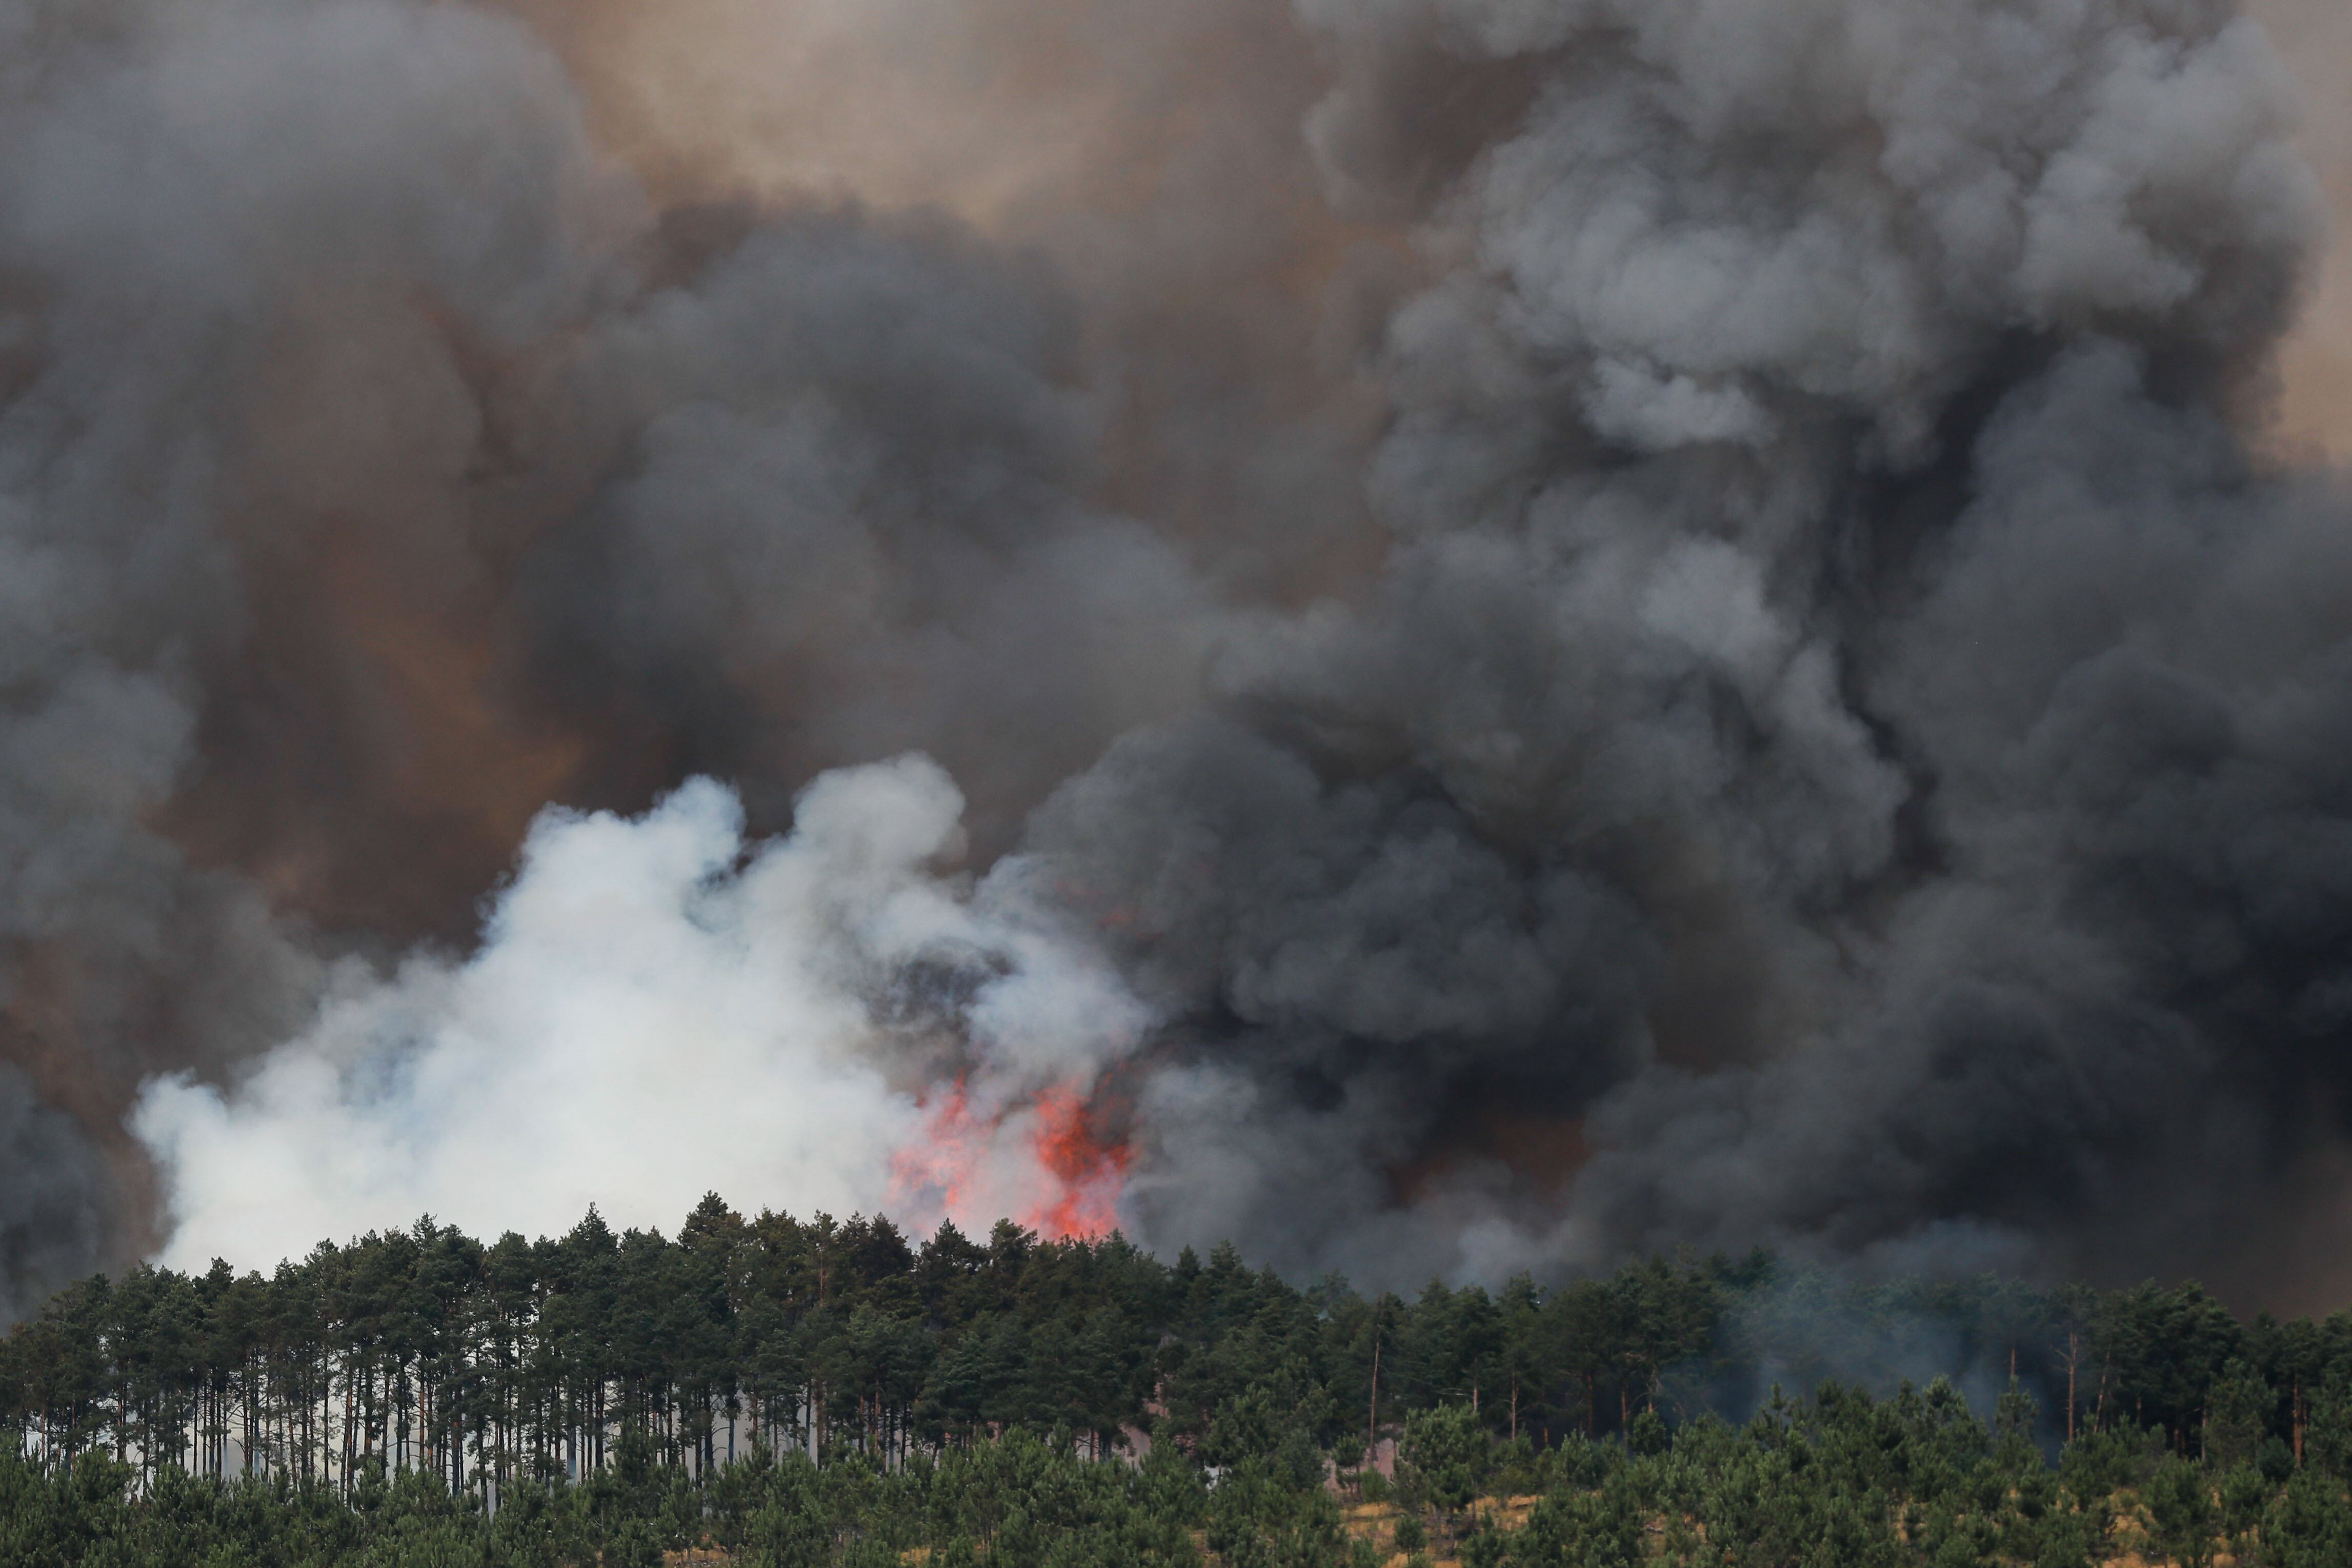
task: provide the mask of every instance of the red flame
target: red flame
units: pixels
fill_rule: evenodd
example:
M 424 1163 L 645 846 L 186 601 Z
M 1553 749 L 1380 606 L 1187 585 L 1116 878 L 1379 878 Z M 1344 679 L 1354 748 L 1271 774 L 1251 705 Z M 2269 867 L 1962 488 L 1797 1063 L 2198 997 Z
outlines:
M 974 1200 L 988 1202 L 982 1172 L 1002 1129 L 1025 1108 L 1032 1121 L 1025 1131 L 1029 1155 L 1048 1191 L 1017 1216 L 1021 1225 L 1055 1240 L 1097 1237 L 1116 1228 L 1118 1206 L 1131 1153 L 1123 1142 L 1102 1136 L 1096 1125 L 1096 1108 L 1086 1093 L 1067 1083 L 1045 1090 L 1025 1107 L 1016 1102 L 985 1120 L 972 1112 L 966 1082 L 961 1079 L 930 1104 L 921 1142 L 896 1152 L 891 1163 L 893 1208 L 918 1211 L 930 1209 L 982 1224 L 991 1216 L 968 1213 Z
M 891 1160 L 891 1194 L 893 1208 L 934 1206 L 950 1215 L 963 1209 L 973 1173 L 988 1142 L 988 1130 L 971 1115 L 964 1079 L 959 1078 L 945 1096 L 930 1109 L 921 1141 L 895 1152 Z
M 1036 1102 L 1036 1126 L 1031 1137 L 1039 1164 L 1060 1183 L 1061 1195 L 1024 1219 L 1028 1226 L 1055 1239 L 1101 1237 L 1118 1226 L 1117 1206 L 1130 1156 L 1125 1143 L 1100 1139 L 1090 1123 L 1088 1101 L 1074 1089 L 1066 1087 L 1046 1091 Z

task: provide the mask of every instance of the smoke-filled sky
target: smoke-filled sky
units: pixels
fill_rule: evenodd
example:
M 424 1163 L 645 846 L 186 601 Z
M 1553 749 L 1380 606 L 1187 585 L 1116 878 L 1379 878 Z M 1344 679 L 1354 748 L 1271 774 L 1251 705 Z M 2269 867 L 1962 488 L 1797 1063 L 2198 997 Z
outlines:
M 741 1205 L 1128 1232 L 1377 1282 L 1587 1269 L 1651 1248 L 1768 1246 L 1862 1267 L 2203 1274 L 2248 1304 L 2340 1305 L 2352 1209 L 2352 268 L 2327 243 L 2352 195 L 2351 24 L 2320 1 L 1653 0 L 0 0 L 0 1319 L 79 1273 L 145 1256 L 252 1265 L 426 1212 L 477 1231 L 674 1222 L 710 1187 Z

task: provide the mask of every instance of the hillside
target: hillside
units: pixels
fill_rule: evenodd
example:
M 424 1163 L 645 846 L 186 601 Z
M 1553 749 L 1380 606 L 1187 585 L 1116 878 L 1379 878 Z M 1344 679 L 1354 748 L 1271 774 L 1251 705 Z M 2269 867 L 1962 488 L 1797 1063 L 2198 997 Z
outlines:
M 757 1563 L 1374 1563 L 1419 1554 L 1465 1564 L 2032 1564 L 2352 1562 L 2352 1318 L 2241 1324 L 2196 1286 L 2040 1289 L 2002 1279 L 1855 1282 L 1755 1257 L 1638 1263 L 1603 1279 L 1365 1296 L 1336 1278 L 1298 1288 L 1222 1248 L 1163 1263 L 1118 1237 L 1052 1242 L 1004 1222 L 981 1243 L 948 1226 L 917 1247 L 883 1219 L 738 1215 L 713 1195 L 670 1237 L 585 1221 L 560 1239 L 478 1241 L 432 1223 L 317 1250 L 270 1276 L 157 1271 L 80 1281 L 10 1334 L 0 1356 L 0 1561 L 28 1563 L 636 1563 L 692 1551 Z

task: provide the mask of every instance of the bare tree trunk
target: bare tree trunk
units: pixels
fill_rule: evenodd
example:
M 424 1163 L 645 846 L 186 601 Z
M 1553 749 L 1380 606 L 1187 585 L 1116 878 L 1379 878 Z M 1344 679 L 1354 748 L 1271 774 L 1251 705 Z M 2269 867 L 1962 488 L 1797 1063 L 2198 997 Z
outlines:
M 2074 1439 L 2077 1365 L 2079 1358 L 2079 1343 L 2077 1334 L 2071 1330 L 2068 1338 L 2067 1370 L 2068 1376 L 2065 1439 L 2070 1445 Z

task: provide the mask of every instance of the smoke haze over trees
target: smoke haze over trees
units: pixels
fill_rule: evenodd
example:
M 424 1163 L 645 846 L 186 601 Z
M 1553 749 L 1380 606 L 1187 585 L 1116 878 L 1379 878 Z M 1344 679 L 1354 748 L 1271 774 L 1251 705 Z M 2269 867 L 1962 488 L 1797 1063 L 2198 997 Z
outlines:
M 1290 1277 L 1560 1279 L 1685 1243 L 1895 1268 L 2206 1273 L 2233 1299 L 2300 1306 L 2341 1295 L 2352 1089 L 2352 497 L 2273 427 L 2279 345 L 2314 279 L 2328 211 L 2271 37 L 2225 0 L 682 0 L 669 6 L 361 0 L 0 3 L 0 1316 L 133 1258 L 260 1265 L 429 1210 L 459 1226 L 560 1231 L 587 1205 L 649 1226 L 719 1184 L 773 1205 L 1131 1235 L 1163 1250 L 1229 1237 Z

